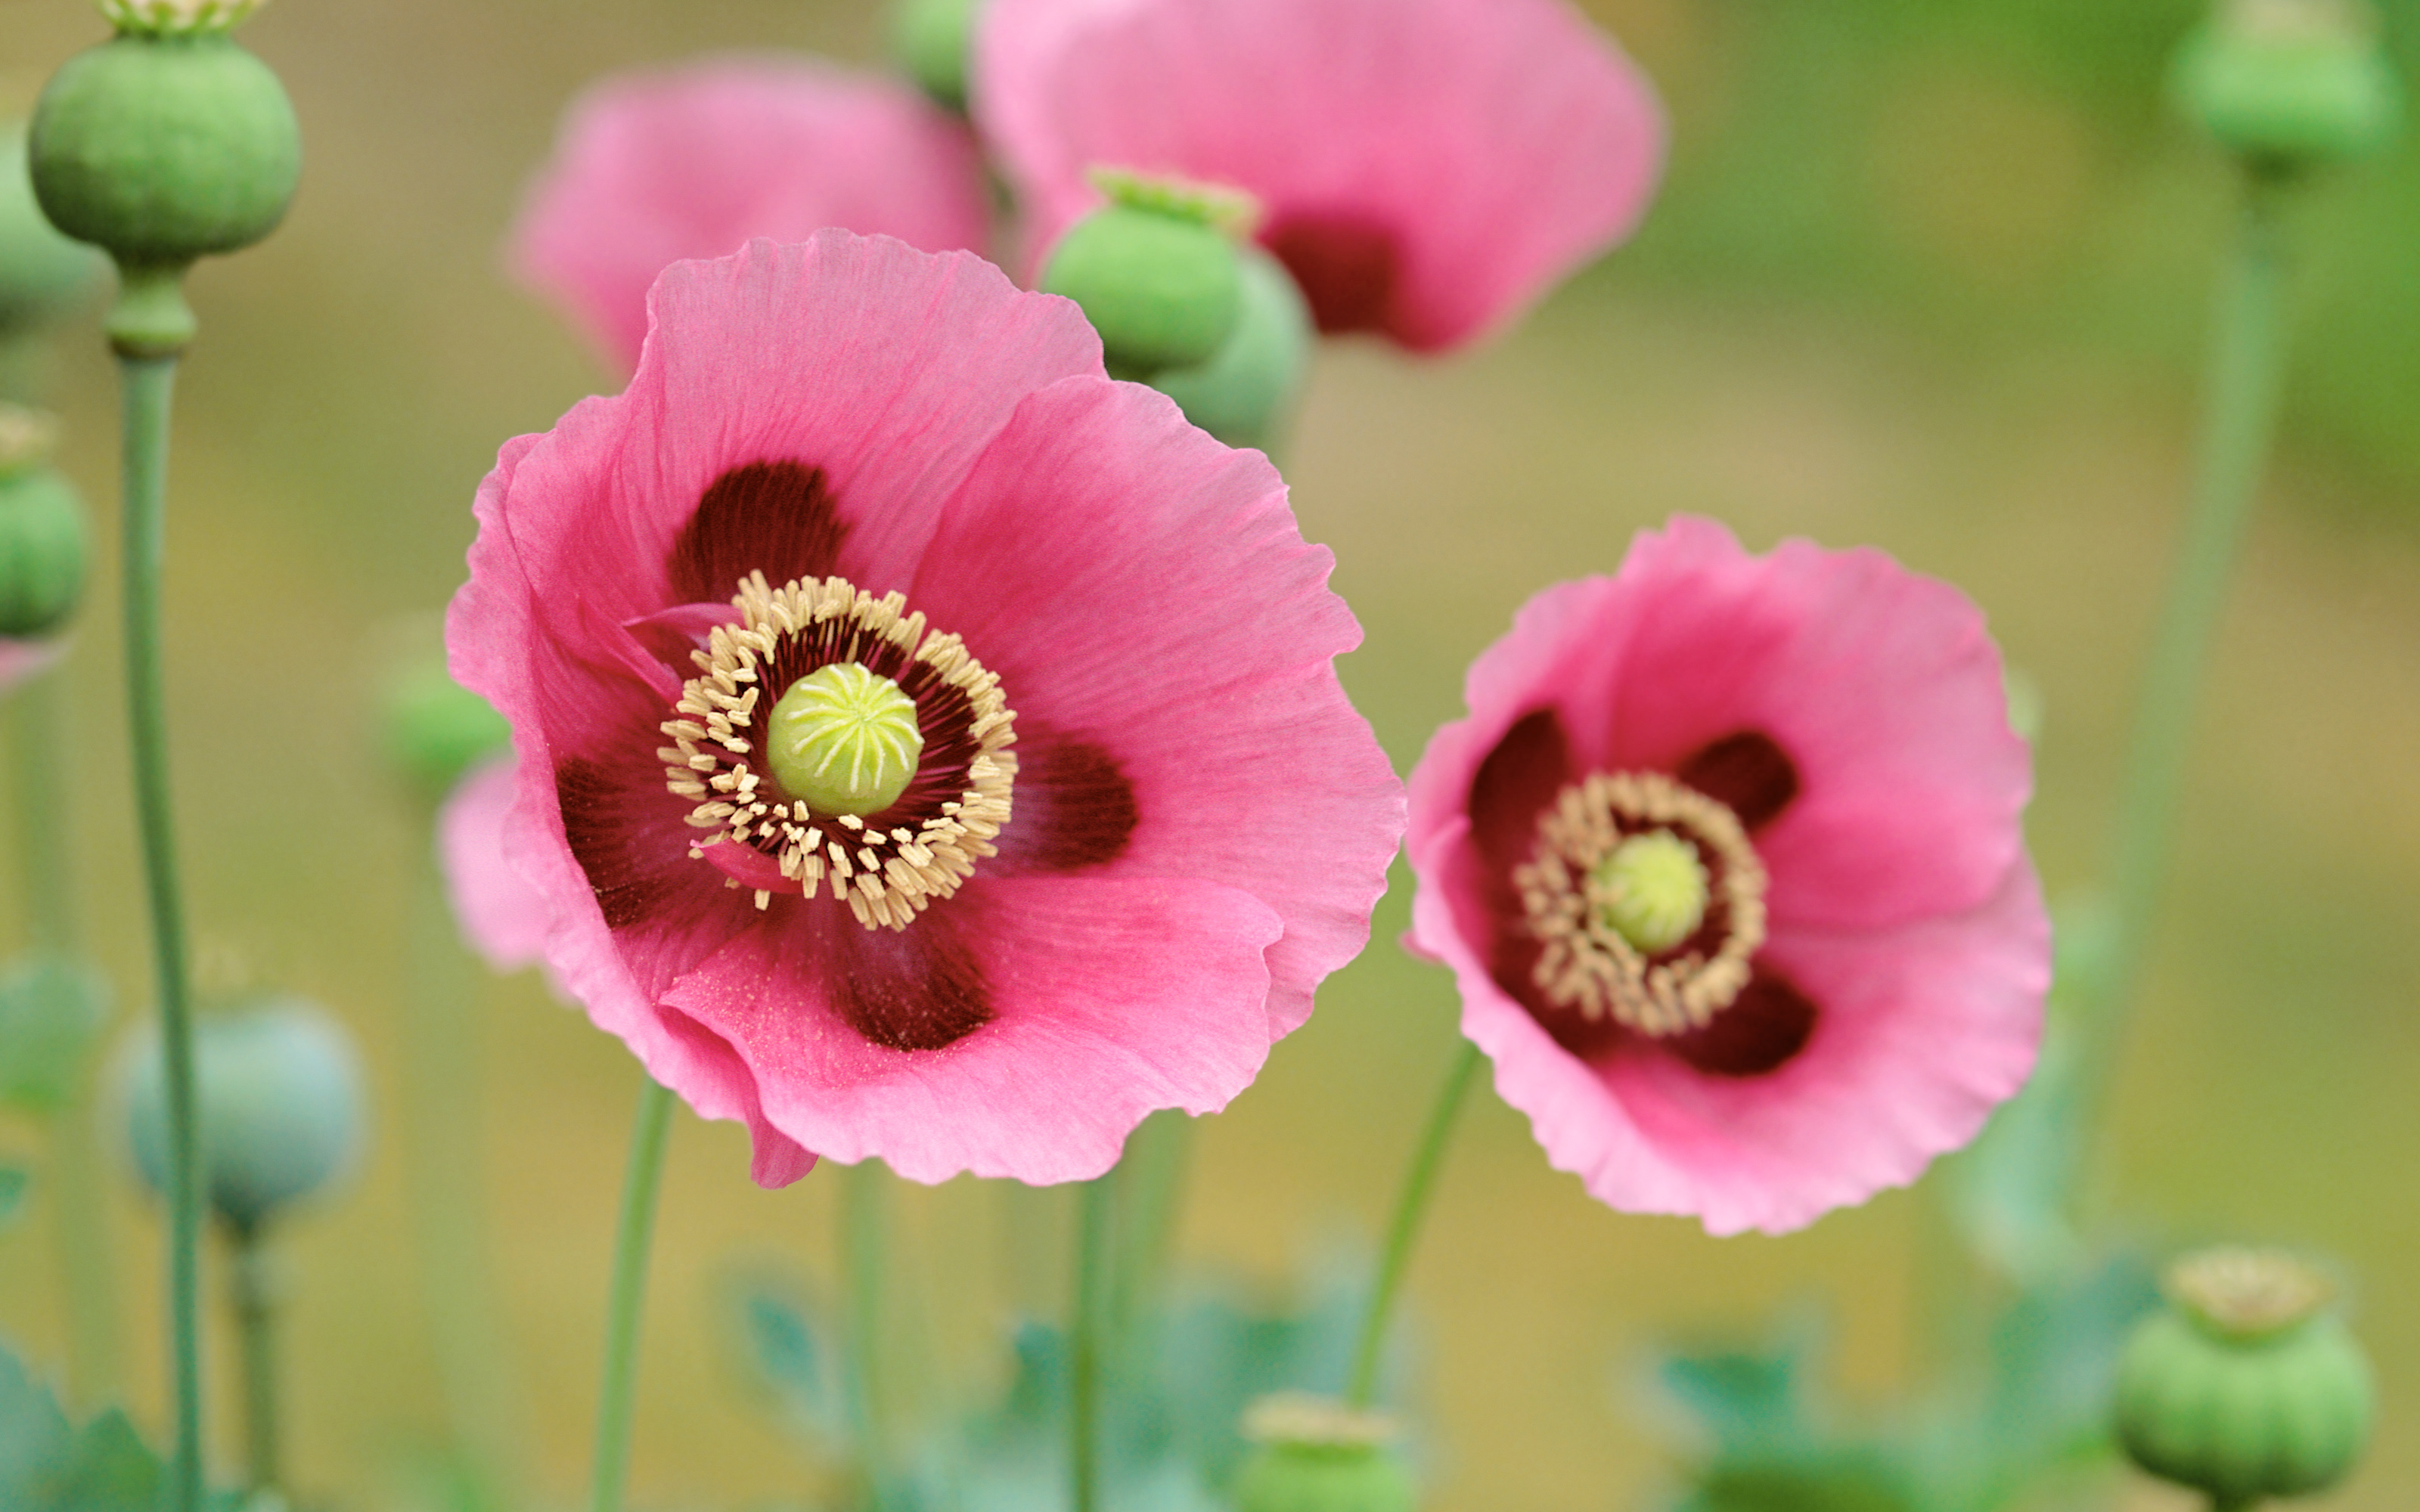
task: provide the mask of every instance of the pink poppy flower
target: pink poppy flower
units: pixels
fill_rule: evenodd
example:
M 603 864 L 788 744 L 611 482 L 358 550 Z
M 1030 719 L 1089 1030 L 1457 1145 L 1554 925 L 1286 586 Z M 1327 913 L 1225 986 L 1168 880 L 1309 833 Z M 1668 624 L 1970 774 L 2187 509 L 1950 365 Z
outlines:
M 518 763 L 509 754 L 488 761 L 463 775 L 438 813 L 437 842 L 458 924 L 473 950 L 496 972 L 512 972 L 540 963 L 552 915 L 549 899 L 503 860 L 505 825 L 519 784 Z
M 897 237 L 931 253 L 982 248 L 987 237 L 988 207 L 978 156 L 967 129 L 903 82 L 852 73 L 805 58 L 726 57 L 611 78 L 592 87 L 568 112 L 552 159 L 533 187 L 510 239 L 508 256 L 518 278 L 556 302 L 623 372 L 635 366 L 647 327 L 646 296 L 658 274 L 674 260 L 730 255 L 754 236 L 794 242 L 827 225 Z
M 1378 332 L 1418 351 L 1455 347 L 1508 322 L 1564 275 L 1624 237 L 1643 214 L 1661 167 L 1664 130 L 1652 88 L 1616 47 L 1562 0 L 992 0 L 978 32 L 974 109 L 1033 218 L 1036 249 L 1099 201 L 1085 174 L 1098 164 L 1231 185 L 1259 196 L 1266 212 L 1259 237 L 1296 277 L 1323 332 Z
M 2030 751 L 2008 726 L 2000 660 L 1971 601 L 1871 550 L 1829 552 L 1799 540 L 1751 557 L 1721 525 L 1682 517 L 1637 540 L 1617 575 L 1560 584 L 1537 595 L 1468 673 L 1469 717 L 1438 732 L 1411 779 L 1414 948 L 1451 965 L 1464 1000 L 1463 1031 L 1494 1059 L 1498 1092 L 1528 1115 L 1551 1161 L 1617 1210 L 1698 1214 L 1710 1231 L 1787 1230 L 1916 1176 L 1931 1157 L 1963 1144 L 2031 1071 L 2049 974 L 2049 927 L 2019 825 L 2030 789 Z
M 479 494 L 470 577 L 448 618 L 453 672 L 510 719 L 519 762 L 500 852 L 467 845 L 454 858 L 507 865 L 546 902 L 542 953 L 563 985 L 700 1113 L 751 1123 L 760 1182 L 794 1180 L 817 1153 L 935 1181 L 964 1170 L 1044 1183 L 1098 1175 L 1151 1109 L 1217 1110 L 1250 1081 L 1272 1042 L 1307 1018 L 1315 983 L 1359 950 L 1402 825 L 1402 790 L 1332 670 L 1359 629 L 1326 583 L 1333 559 L 1302 541 L 1275 470 L 1191 428 L 1168 398 L 1104 377 L 1098 342 L 1072 302 L 1020 291 L 981 259 L 830 232 L 667 270 L 650 299 L 655 326 L 628 390 L 578 405 L 551 432 L 509 442 Z M 869 711 L 866 768 L 798 765 L 848 726 L 815 712 L 833 688 Z M 814 795 L 845 775 L 861 800 Z

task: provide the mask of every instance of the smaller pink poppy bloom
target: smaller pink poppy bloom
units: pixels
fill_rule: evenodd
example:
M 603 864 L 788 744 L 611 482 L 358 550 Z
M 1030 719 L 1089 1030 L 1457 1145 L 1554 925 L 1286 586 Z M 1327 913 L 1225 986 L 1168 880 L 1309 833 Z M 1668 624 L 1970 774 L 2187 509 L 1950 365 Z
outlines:
M 496 972 L 515 971 L 540 963 L 552 916 L 546 897 L 504 860 L 504 829 L 518 783 L 518 761 L 509 752 L 474 766 L 460 779 L 439 810 L 437 825 L 439 856 L 458 926 L 473 949 Z
M 1402 788 L 1333 670 L 1360 632 L 1326 582 L 1333 559 L 1301 538 L 1275 469 L 1191 427 L 1166 395 L 1105 377 L 1098 340 L 1071 301 L 1016 290 L 988 263 L 831 230 L 667 270 L 651 296 L 652 330 L 628 391 L 582 402 L 551 431 L 508 442 L 480 491 L 470 578 L 448 612 L 452 672 L 511 722 L 518 760 L 475 777 L 448 808 L 445 852 L 476 941 L 505 961 L 535 949 L 559 985 L 702 1115 L 750 1123 L 758 1181 L 784 1183 L 822 1154 L 931 1181 L 967 1171 L 1045 1183 L 1099 1175 L 1150 1110 L 1214 1111 L 1249 1084 L 1272 1044 L 1308 1018 L 1316 983 L 1360 950 L 1403 825 Z
M 667 69 L 616 75 L 591 87 L 567 113 L 553 157 L 533 186 L 510 239 L 507 256 L 518 278 L 554 301 L 625 373 L 635 366 L 647 328 L 646 296 L 658 274 L 675 260 L 728 255 L 754 237 L 795 242 L 826 226 L 893 236 L 930 253 L 982 248 L 988 235 L 988 204 L 978 154 L 965 126 L 899 80 L 850 72 L 809 58 L 717 57 Z
M 1684 517 L 1637 537 L 1617 575 L 1560 584 L 1535 596 L 1467 676 L 1468 717 L 1439 730 L 1411 779 L 1410 858 L 1419 881 L 1410 945 L 1455 971 L 1466 1034 L 1494 1059 L 1499 1094 L 1528 1114 L 1551 1161 L 1617 1210 L 1699 1215 L 1711 1232 L 1786 1231 L 1916 1176 L 1932 1157 L 1964 1144 L 2030 1073 L 2050 972 L 2048 920 L 2020 827 L 2031 783 L 2029 748 L 2009 727 L 2000 658 L 1971 600 L 1870 550 L 1830 552 L 1800 540 L 1753 557 L 1719 524 Z
M 1295 274 L 1324 332 L 1377 332 L 1417 351 L 1456 347 L 1507 323 L 1559 280 L 1627 235 L 1643 214 L 1661 169 L 1665 131 L 1652 87 L 1619 50 L 1563 0 L 992 0 L 978 32 L 974 107 L 1009 176 L 1025 196 L 1037 250 L 1100 201 L 1085 174 L 1097 164 L 1233 186 L 1257 195 L 1266 211 L 1259 238 Z

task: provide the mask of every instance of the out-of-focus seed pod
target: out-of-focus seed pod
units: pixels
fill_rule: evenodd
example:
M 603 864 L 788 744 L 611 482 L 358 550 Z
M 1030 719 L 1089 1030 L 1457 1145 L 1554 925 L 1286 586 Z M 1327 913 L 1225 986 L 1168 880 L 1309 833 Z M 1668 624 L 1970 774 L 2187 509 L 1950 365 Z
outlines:
M 2137 1325 L 2121 1360 L 2116 1407 L 2118 1439 L 2137 1465 L 2156 1476 L 2202 1490 L 2225 1504 L 2310 1493 L 2337 1483 L 2358 1460 L 2375 1416 L 2374 1390 L 2367 1361 L 2331 1305 L 2335 1290 L 2323 1275 L 2301 1261 L 2272 1252 L 2222 1248 L 2188 1256 L 2164 1278 L 2167 1305 Z
M 98 284 L 104 264 L 93 250 L 61 234 L 42 212 L 35 198 L 28 164 L 25 123 L 0 122 L 0 341 L 36 332 L 75 309 Z
M 1314 1396 L 1288 1394 L 1260 1399 L 1246 1414 L 1245 1432 L 1258 1446 L 1238 1475 L 1234 1492 L 1238 1512 L 1413 1512 L 1419 1499 L 1409 1472 L 1387 1446 L 1395 1427 L 1388 1417 Z
M 1171 368 L 1152 375 L 1150 384 L 1175 399 L 1192 423 L 1229 445 L 1271 451 L 1281 442 L 1299 392 L 1313 334 L 1308 306 L 1291 275 L 1276 259 L 1254 245 L 1240 248 L 1241 308 L 1235 326 L 1216 355 L 1199 366 Z
M 353 1166 L 362 1142 L 363 1097 L 358 1057 L 349 1035 L 324 1011 L 301 998 L 280 997 L 196 1020 L 194 1046 L 204 1184 L 212 1210 L 233 1228 L 253 1231 L 297 1201 L 323 1191 Z M 163 1072 L 157 1032 L 146 1032 L 131 1041 L 119 1069 L 129 1133 L 137 1169 L 154 1192 L 164 1190 L 168 1163 Z
M 62 625 L 80 601 L 87 555 L 87 534 L 84 509 L 74 487 L 48 461 L 56 428 L 48 416 L 0 402 L 0 637 L 23 640 L 49 636 Z
M 2211 17 L 2187 39 L 2176 61 L 2173 88 L 2185 111 L 2218 141 L 2259 171 L 2286 172 L 2356 159 L 2375 152 L 2393 137 L 2401 117 L 2401 90 L 2379 38 L 2376 18 L 2362 0 L 2223 0 Z
M 967 110 L 969 60 L 975 25 L 985 0 L 898 0 L 892 18 L 892 49 L 901 69 L 936 103 L 961 115 Z
M 384 690 L 381 731 L 386 757 L 417 791 L 433 801 L 446 795 L 471 766 L 509 748 L 511 733 L 508 723 L 487 702 L 452 679 L 441 653 L 413 659 L 394 671 Z

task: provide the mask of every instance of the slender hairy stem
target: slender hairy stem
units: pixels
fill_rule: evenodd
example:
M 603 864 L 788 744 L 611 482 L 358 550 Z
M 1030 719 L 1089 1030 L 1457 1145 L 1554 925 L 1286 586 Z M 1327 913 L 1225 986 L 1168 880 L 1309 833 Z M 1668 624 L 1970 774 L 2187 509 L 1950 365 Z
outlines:
M 1079 1186 L 1074 1294 L 1070 1322 L 1070 1459 L 1071 1503 L 1074 1512 L 1094 1512 L 1098 1505 L 1098 1424 L 1103 1328 L 1118 1173 L 1115 1169 Z
M 274 1343 L 274 1314 L 277 1298 L 273 1262 L 257 1224 L 229 1229 L 233 1253 L 229 1279 L 230 1303 L 239 1329 L 246 1412 L 247 1489 L 256 1493 L 274 1489 L 281 1484 L 279 1418 Z
M 1400 1192 L 1358 1339 L 1347 1397 L 1354 1407 L 1368 1407 L 1374 1397 L 1388 1322 L 1460 1111 L 1483 1057 L 1477 1045 L 1465 1041 L 1434 1107 Z
M 80 1069 L 75 1095 L 49 1120 L 54 1173 L 52 1196 L 70 1331 L 70 1381 L 80 1401 L 90 1407 L 113 1400 L 118 1396 L 115 1278 L 104 1198 L 108 1187 L 98 1150 L 91 1104 L 92 1067 Z M 11 699 L 10 725 L 20 870 L 33 950 L 47 964 L 71 969 L 83 980 L 72 869 L 63 818 L 71 810 L 63 792 L 65 764 L 59 759 L 66 699 L 56 672 L 45 671 L 23 686 Z
M 842 1189 L 843 1260 L 849 1312 L 846 1396 L 852 1431 L 857 1441 L 868 1512 L 881 1512 L 888 1504 L 889 1465 L 886 1418 L 882 1407 L 884 1385 L 879 1368 L 883 1330 L 883 1285 L 888 1259 L 887 1172 L 871 1158 L 846 1168 Z
M 176 356 L 121 356 L 123 419 L 123 588 L 129 717 L 137 817 L 146 866 L 168 1119 L 169 1267 L 176 1432 L 168 1506 L 175 1512 L 199 1512 L 203 1490 L 199 1278 L 202 1199 L 187 955 L 175 848 L 165 726 L 161 594 L 164 554 L 165 476 Z
M 404 1120 L 410 1146 L 408 1165 L 432 1337 L 451 1437 L 484 1486 L 495 1481 L 507 1501 L 520 1483 L 518 1406 L 496 1320 L 481 1202 L 482 1153 L 479 1127 L 481 1055 L 474 1012 L 480 984 L 461 946 L 441 876 L 425 850 L 416 873 L 409 940 Z M 424 807 L 413 833 L 424 838 L 433 832 L 434 813 Z
M 2117 1057 L 2128 1010 L 2139 985 L 2149 929 L 2164 880 L 2200 689 L 2215 629 L 2270 447 L 2283 370 L 2286 258 L 2279 199 L 2284 186 L 2252 179 L 2229 267 L 2219 290 L 2204 416 L 2184 535 L 2147 670 L 2117 818 L 2111 950 L 2084 1027 L 2087 1117 Z
M 634 1122 L 615 1241 L 593 1472 L 592 1512 L 621 1512 L 628 1472 L 640 1325 L 657 1201 L 675 1100 L 672 1093 L 650 1077 L 644 1079 Z

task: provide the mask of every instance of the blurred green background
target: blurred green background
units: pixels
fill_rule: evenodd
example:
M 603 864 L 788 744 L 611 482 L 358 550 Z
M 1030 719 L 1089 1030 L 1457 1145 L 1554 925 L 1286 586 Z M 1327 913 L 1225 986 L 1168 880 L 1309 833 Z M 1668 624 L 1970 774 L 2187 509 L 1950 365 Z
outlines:
M 1716 515 L 1759 548 L 1787 534 L 1880 546 L 1971 591 L 2047 704 L 2032 834 L 2055 897 L 2089 885 L 2103 856 L 2121 734 L 2180 514 L 2207 287 L 2230 206 L 2225 172 L 2163 109 L 2159 75 L 2193 0 L 1593 0 L 1666 92 L 1677 133 L 1668 187 L 1642 234 L 1489 350 L 1434 364 L 1356 345 L 1324 352 L 1288 469 L 1297 509 L 1369 631 L 1344 675 L 1401 766 L 1459 705 L 1461 669 L 1544 582 L 1616 563 L 1631 532 L 1679 509 Z M 470 496 L 504 438 L 540 427 L 604 380 L 566 329 L 500 276 L 498 240 L 567 96 L 597 72 L 724 47 L 784 47 L 874 59 L 883 21 L 869 6 L 755 0 L 280 0 L 245 35 L 288 81 L 307 132 L 303 195 L 275 239 L 193 279 L 203 332 L 180 400 L 171 531 L 172 712 L 188 878 L 205 986 L 296 988 L 343 1014 L 369 1047 L 379 1141 L 355 1190 L 292 1226 L 291 1450 L 299 1489 L 376 1506 L 440 1427 L 435 1369 L 409 1243 L 397 1119 L 405 914 L 424 836 L 373 755 L 364 710 L 396 617 L 439 606 L 461 578 Z M 2400 1508 L 2420 1478 L 2420 153 L 2409 146 L 2312 193 L 2285 447 L 2224 629 L 2170 900 L 2097 1169 L 2110 1227 L 2155 1250 L 2215 1236 L 2282 1241 L 2345 1260 L 2384 1393 L 2378 1449 L 2335 1506 Z M 1643 1506 L 1671 1476 L 1640 1363 L 1656 1342 L 1742 1334 L 1809 1305 L 1828 1314 L 1843 1399 L 1885 1402 L 1927 1365 L 1924 1291 L 1944 1262 L 1932 1190 L 1892 1194 L 1787 1239 L 1707 1240 L 1690 1222 L 1614 1215 L 1546 1167 L 1520 1119 L 1488 1097 L 1465 1129 L 1410 1285 L 1439 1512 Z M 1449 981 L 1400 956 L 1404 888 L 1382 906 L 1374 944 L 1230 1113 L 1206 1124 L 1180 1242 L 1185 1262 L 1276 1293 L 1310 1257 L 1368 1241 L 1455 1039 Z M 525 979 L 484 988 L 481 1144 L 522 1429 L 544 1498 L 567 1502 L 582 1485 L 611 1227 L 636 1073 L 621 1049 Z M 740 1131 L 685 1119 L 676 1127 L 641 1382 L 634 1489 L 642 1505 L 703 1507 L 800 1496 L 822 1485 L 728 1364 L 713 1294 L 732 1266 L 776 1260 L 831 1274 L 835 1170 L 772 1196 L 749 1185 Z M 960 1363 L 894 1381 L 902 1412 L 942 1412 L 989 1388 L 1013 1310 L 1057 1308 L 1056 1204 L 969 1181 L 900 1193 L 902 1350 Z M 110 547 L 71 662 L 73 821 L 96 944 L 125 1001 L 141 1001 L 147 967 L 124 772 Z M 96 501 L 114 499 L 114 382 L 97 335 L 71 332 L 58 373 L 69 467 Z M 78 0 L 0 0 L 0 105 L 21 110 L 50 68 L 104 30 Z M 130 1195 L 116 1211 L 135 1400 L 160 1421 L 158 1222 Z M 54 1261 L 39 1221 L 0 1237 L 0 1330 L 45 1361 L 64 1350 Z M 2387 13 L 2408 76 L 2420 72 L 2420 5 Z M 4 1124 L 0 1150 L 37 1151 L 31 1126 Z M 2133 1482 L 2129 1505 L 2185 1504 Z

